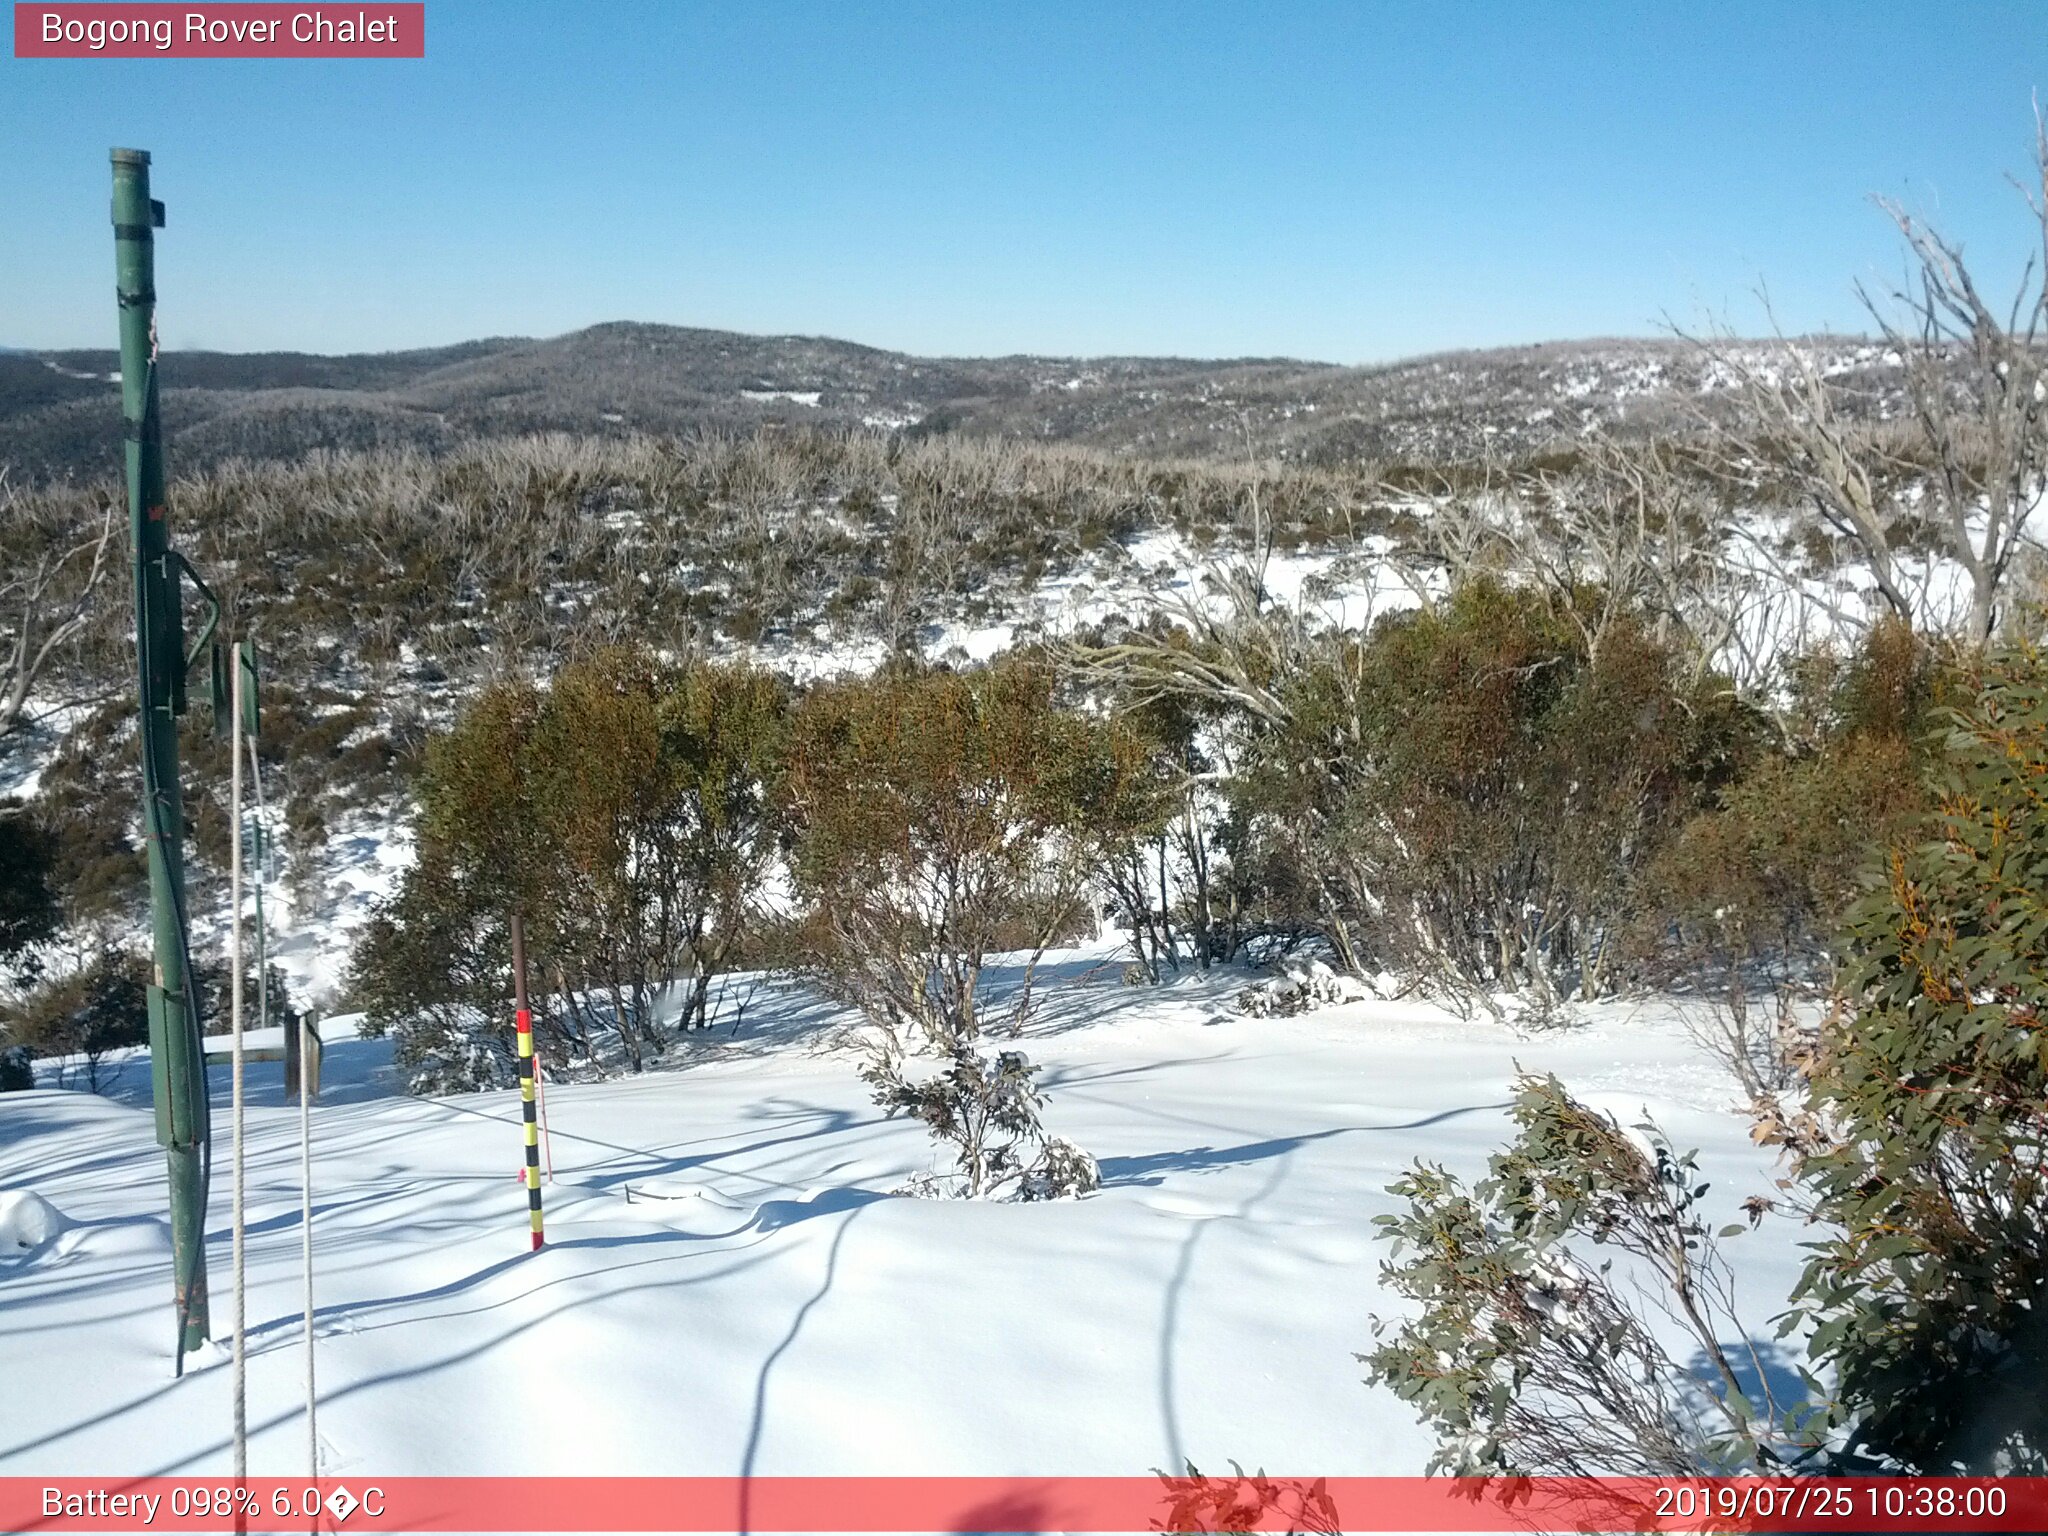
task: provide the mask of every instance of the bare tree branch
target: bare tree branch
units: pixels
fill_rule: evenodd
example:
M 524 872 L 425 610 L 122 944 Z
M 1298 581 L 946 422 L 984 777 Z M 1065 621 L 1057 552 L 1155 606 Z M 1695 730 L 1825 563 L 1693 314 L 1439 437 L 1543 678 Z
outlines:
M 81 634 L 90 620 L 93 598 L 104 575 L 115 526 L 115 508 L 107 506 L 98 535 L 61 550 L 42 553 L 25 571 L 0 583 L 0 614 L 13 621 L 9 631 L 0 631 L 0 739 L 22 725 L 32 693 L 56 661 L 65 646 Z M 0 518 L 13 515 L 18 499 L 0 468 Z

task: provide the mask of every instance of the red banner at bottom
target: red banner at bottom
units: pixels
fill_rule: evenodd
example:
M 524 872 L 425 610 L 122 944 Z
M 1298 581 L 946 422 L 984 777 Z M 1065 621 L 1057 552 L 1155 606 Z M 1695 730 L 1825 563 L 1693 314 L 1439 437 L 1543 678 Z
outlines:
M 836 1477 L 674 1478 L 665 1477 L 216 1479 L 176 1478 L 0 1478 L 0 1529 L 9 1532 L 750 1532 L 1426 1532 L 1531 1530 L 1829 1532 L 2048 1532 L 2048 1479 L 1791 1478 L 1593 1479 L 1296 1478 L 1256 1477 L 1112 1478 Z

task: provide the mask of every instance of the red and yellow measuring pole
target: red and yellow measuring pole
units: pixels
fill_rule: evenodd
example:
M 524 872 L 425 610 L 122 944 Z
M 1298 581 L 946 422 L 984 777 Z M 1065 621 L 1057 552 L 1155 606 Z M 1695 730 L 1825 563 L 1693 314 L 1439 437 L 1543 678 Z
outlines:
M 536 1069 L 531 1014 L 528 1003 L 522 919 L 515 914 L 511 920 L 515 1001 L 515 1015 L 524 1140 L 524 1175 L 531 1229 L 531 1248 L 537 1251 L 544 1243 L 536 1090 Z

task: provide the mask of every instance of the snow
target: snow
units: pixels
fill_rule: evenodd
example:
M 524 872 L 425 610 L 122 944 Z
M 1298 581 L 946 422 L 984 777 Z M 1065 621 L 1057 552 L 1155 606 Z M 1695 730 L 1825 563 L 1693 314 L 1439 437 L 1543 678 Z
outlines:
M 547 1249 L 527 1255 L 516 1095 L 404 1098 L 385 1044 L 333 1018 L 316 1120 L 322 1428 L 329 1472 L 1140 1473 L 1189 1461 L 1338 1475 L 1419 1472 L 1431 1447 L 1405 1407 L 1359 1380 L 1374 1312 L 1388 1312 L 1372 1218 L 1394 1209 L 1384 1187 L 1417 1157 L 1475 1176 L 1501 1141 L 1516 1066 L 1548 1071 L 1626 1125 L 1652 1117 L 1713 1185 L 1709 1227 L 1742 1221 L 1741 1199 L 1773 1188 L 1770 1157 L 1750 1144 L 1734 1085 L 1698 1052 L 1671 1003 L 1593 1009 L 1583 1029 L 1538 1034 L 1322 987 L 1327 1006 L 1279 1018 L 1241 1013 L 1236 999 L 1262 979 L 1241 969 L 1145 989 L 1116 985 L 1125 957 L 1105 947 L 1060 957 L 1050 1009 L 1023 1044 L 1046 1069 L 1047 1129 L 1101 1158 L 1106 1187 L 1082 1200 L 1035 1206 L 909 1199 L 894 1192 L 941 1165 L 919 1127 L 880 1119 L 838 1034 L 849 1019 L 793 984 L 767 983 L 736 1034 L 719 1023 L 646 1077 L 551 1085 Z M 0 1383 L 35 1376 L 35 1397 L 0 1390 L 0 1473 L 220 1471 L 227 1466 L 225 1353 L 213 1348 L 172 1382 L 162 1155 L 154 1143 L 147 1053 L 130 1050 L 102 1062 L 103 1096 L 43 1087 L 0 1098 Z M 297 1126 L 275 1063 L 249 1068 L 253 1469 L 297 1471 Z M 341 816 L 318 854 L 290 857 L 265 885 L 270 950 L 302 1004 L 335 1005 L 351 944 L 414 859 L 414 836 L 395 806 Z M 925 632 L 928 653 L 980 661 L 1023 639 L 1183 602 L 1224 612 L 1204 550 L 1163 526 Z M 1261 572 L 1268 597 L 1350 628 L 1421 599 L 1390 540 L 1377 536 L 1338 548 L 1275 552 Z M 1757 587 L 1777 595 L 1744 611 L 1741 639 L 1767 655 L 1832 631 L 1842 604 L 1871 606 L 1867 572 L 1775 570 L 1758 558 Z M 1764 1331 L 1797 1278 L 1800 1231 L 1773 1216 L 1730 1245 L 1751 1330 Z M 748 651 L 800 681 L 874 668 L 887 644 L 851 634 L 794 638 Z M 70 720 L 57 711 L 0 766 L 0 792 L 32 793 Z M 1931 612 L 1967 599 L 1952 563 L 1904 556 L 1899 575 Z M 228 1317 L 224 1170 L 211 1213 L 216 1314 Z M 226 1069 L 213 1071 L 217 1125 L 225 1126 Z M 531 1404 L 543 1404 L 544 1432 L 520 1434 Z
M 863 425 L 887 431 L 899 431 L 915 425 L 923 420 L 924 412 L 913 405 L 900 410 L 885 410 L 867 413 L 862 418 Z
M 1125 545 L 1091 555 L 1068 570 L 1044 576 L 1027 592 L 1004 595 L 1005 616 L 995 621 L 943 621 L 930 625 L 923 639 L 926 654 L 936 659 L 982 663 L 1029 635 L 1064 636 L 1118 615 L 1134 620 L 1158 608 L 1193 603 L 1220 619 L 1228 615 L 1230 601 L 1215 585 L 1219 559 L 1234 567 L 1246 557 L 1226 551 L 1205 553 L 1175 529 L 1161 526 L 1138 534 Z M 1415 606 L 1420 600 L 1413 577 L 1394 560 L 1391 541 L 1374 535 L 1344 547 L 1271 554 L 1261 572 L 1268 601 L 1305 610 L 1316 622 L 1362 630 L 1381 614 Z M 815 676 L 870 668 L 887 654 L 879 642 L 842 642 L 788 654 L 756 653 L 780 669 Z
M 9 799 L 32 799 L 39 792 L 44 775 L 61 750 L 66 736 L 92 714 L 90 705 L 59 704 L 31 711 L 23 726 L 0 743 L 0 802 Z
M 1681 1147 L 1700 1146 L 1714 1225 L 1739 1220 L 1742 1195 L 1769 1187 L 1770 1158 L 1748 1142 L 1733 1086 L 1699 1056 L 1669 1007 L 1598 1007 L 1582 1028 L 1527 1036 L 1411 1003 L 1359 1001 L 1283 1018 L 1247 1018 L 1233 1004 L 1255 975 L 1234 969 L 1145 989 L 1118 985 L 1122 955 L 1106 944 L 1052 956 L 1048 1008 L 1021 1043 L 1045 1068 L 1046 1126 L 1101 1158 L 1105 1188 L 1083 1199 L 1035 1205 L 910 1199 L 887 1193 L 939 1163 L 920 1127 L 879 1117 L 839 1036 L 847 1017 L 795 984 L 769 983 L 737 1032 L 717 1023 L 646 1076 L 548 1087 L 547 1248 L 528 1254 L 515 1093 L 423 1100 L 393 1094 L 387 1046 L 330 1023 L 325 1094 L 314 1110 L 319 1369 L 325 1470 L 340 1473 L 811 1473 L 1141 1474 L 1187 1460 L 1328 1475 L 1418 1472 L 1430 1447 L 1405 1406 L 1359 1380 L 1373 1311 L 1387 1311 L 1371 1218 L 1393 1208 L 1384 1187 L 1419 1156 L 1474 1175 L 1501 1141 L 1515 1064 L 1548 1071 L 1629 1121 L 1649 1112 Z M 58 1206 L 70 1220 L 29 1264 L 0 1269 L 0 1381 L 36 1380 L 35 1393 L 0 1392 L 0 1473 L 221 1472 L 228 1464 L 229 1376 L 204 1360 L 173 1381 L 163 1167 L 148 1108 L 147 1063 L 137 1052 L 116 1063 L 108 1096 L 40 1089 L 0 1100 L 0 1214 Z M 301 1470 L 297 1137 L 275 1064 L 249 1068 L 250 1466 L 258 1475 Z M 1793 1223 L 1773 1217 L 1731 1245 L 1749 1325 L 1760 1334 L 1790 1288 L 1800 1256 Z M 209 1239 L 216 1321 L 228 1319 L 225 1141 L 218 1147 Z M 226 1072 L 214 1070 L 217 1124 L 225 1125 Z
M 264 890 L 268 961 L 284 971 L 294 1001 L 325 1011 L 342 990 L 351 946 L 380 903 L 395 895 L 404 874 L 416 857 L 416 838 L 410 824 L 360 810 L 340 819 L 303 879 L 269 879 Z
M 0 1190 L 0 1260 L 19 1258 L 21 1254 L 38 1249 L 55 1240 L 69 1224 L 57 1209 L 33 1190 Z

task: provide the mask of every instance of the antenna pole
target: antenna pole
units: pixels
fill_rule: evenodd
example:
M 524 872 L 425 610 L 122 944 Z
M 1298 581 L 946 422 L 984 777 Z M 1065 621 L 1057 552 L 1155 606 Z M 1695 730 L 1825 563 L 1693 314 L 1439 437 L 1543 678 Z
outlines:
M 189 939 L 182 860 L 183 829 L 177 716 L 184 712 L 186 667 L 180 581 L 183 562 L 170 547 L 158 391 L 152 232 L 164 224 L 163 206 L 150 198 L 149 154 L 137 149 L 114 149 L 112 163 L 126 476 L 133 564 L 145 836 L 153 918 L 154 964 L 147 995 L 157 1139 L 167 1154 L 177 1336 L 176 1369 L 182 1373 L 183 1356 L 208 1339 L 209 1315 L 204 1245 L 209 1111 L 201 1038 L 188 962 Z

